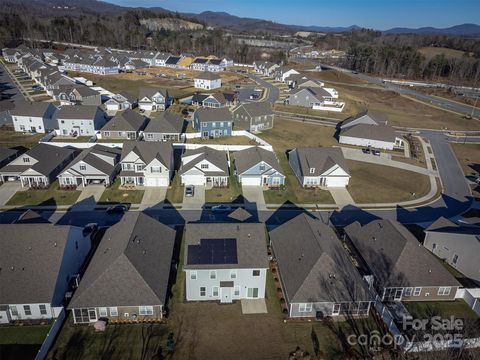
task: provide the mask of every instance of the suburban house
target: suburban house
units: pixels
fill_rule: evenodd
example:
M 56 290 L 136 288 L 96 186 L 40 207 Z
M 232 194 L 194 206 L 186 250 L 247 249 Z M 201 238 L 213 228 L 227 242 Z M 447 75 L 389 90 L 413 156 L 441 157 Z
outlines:
M 203 107 L 208 108 L 213 108 L 230 107 L 236 105 L 238 100 L 237 95 L 233 92 L 224 92 L 222 93 L 216 93 L 212 94 L 198 93 L 194 94 L 191 101 L 193 106 Z
M 439 261 L 425 248 L 417 240 L 404 226 L 397 222 L 388 220 L 374 220 L 363 226 L 357 222 L 352 223 L 344 228 L 344 239 L 356 256 L 357 262 L 361 264 L 362 274 L 372 288 L 376 290 L 383 301 L 451 301 L 455 299 L 456 291 L 461 285 Z
M 13 149 L 2 147 L 0 145 L 0 168 L 1 168 L 6 165 L 12 161 L 21 154 L 20 150 L 11 148 Z
M 194 87 L 200 89 L 210 90 L 220 88 L 222 85 L 221 78 L 218 74 L 206 71 L 194 77 Z
M 165 66 L 166 64 L 166 62 L 171 55 L 172 54 L 164 53 L 159 53 L 155 58 L 155 65 L 158 66 Z
M 144 137 L 142 138 L 146 141 L 181 141 L 182 135 L 184 132 L 187 124 L 186 123 L 182 116 L 176 114 L 171 112 L 161 112 L 158 116 L 150 118 L 150 120 L 145 128 L 143 132 Z
M 90 234 L 84 236 L 82 228 L 48 223 L 31 223 L 21 221 L 11 224 L 0 224 L 0 230 L 2 237 L 0 244 L 0 263 L 2 267 L 0 279 L 0 323 L 49 319 L 57 318 L 63 309 L 63 305 L 66 294 L 74 283 L 80 272 L 91 247 Z
M 130 93 L 126 92 L 122 92 L 115 95 L 105 102 L 106 109 L 112 111 L 118 111 L 135 108 L 137 106 L 138 100 L 136 96 Z
M 290 94 L 288 98 L 286 99 L 286 103 L 293 106 L 299 106 L 304 107 L 311 108 L 315 110 L 322 110 L 339 112 L 343 111 L 345 104 L 344 102 L 340 102 L 333 100 L 339 97 L 337 93 L 332 94 L 332 91 L 328 91 L 326 88 L 320 87 L 301 87 L 296 90 Z
M 186 274 L 186 301 L 219 301 L 223 303 L 230 303 L 235 300 L 265 298 L 266 273 L 269 266 L 267 252 L 265 226 L 259 223 L 240 223 L 236 224 L 226 223 L 190 223 L 185 226 L 185 245 L 183 270 Z
M 478 255 L 480 251 L 480 226 L 465 224 L 457 224 L 443 217 L 441 217 L 431 225 L 425 229 L 425 238 L 423 243 L 424 247 L 454 268 L 469 278 L 480 284 L 480 265 L 478 259 Z
M 243 185 L 249 185 L 271 187 L 277 187 L 285 184 L 285 176 L 276 156 L 273 151 L 269 151 L 257 146 L 256 146 L 235 152 L 235 173 L 239 182 Z
M 341 148 L 334 148 L 312 147 L 310 148 L 295 148 L 288 153 L 289 163 L 300 183 L 304 187 L 318 187 L 322 186 L 329 187 L 347 187 L 350 177 L 349 170 L 342 152 Z
M 75 151 L 71 149 L 57 146 L 40 143 L 15 159 L 5 166 L 0 169 L 0 176 L 2 181 L 20 181 L 22 187 L 47 187 L 55 180 L 57 176 L 65 167 L 68 163 L 72 161 L 75 155 Z
M 229 164 L 226 152 L 213 149 L 209 147 L 204 146 L 199 148 L 186 150 L 182 156 L 182 163 L 179 172 L 181 176 L 181 183 L 184 185 L 202 185 L 218 187 L 224 187 L 228 186 L 229 174 Z
M 57 127 L 57 123 L 54 116 L 57 109 L 52 103 L 40 102 L 35 102 L 17 101 L 14 108 L 10 112 L 15 131 L 20 132 L 41 133 L 45 133 L 48 131 Z
M 280 65 L 277 64 L 272 62 L 266 61 L 257 61 L 253 63 L 254 69 L 257 72 L 262 74 L 266 76 L 272 76 L 280 66 Z
M 295 80 L 294 84 L 292 85 L 296 88 L 322 88 L 324 87 L 324 83 L 320 81 L 303 76 Z M 326 88 L 324 88 L 327 92 Z
M 53 90 L 53 97 L 55 100 L 60 102 L 60 105 L 93 105 L 98 106 L 102 104 L 101 97 L 100 93 L 84 85 L 74 84 L 70 85 L 61 85 L 56 89 Z
M 276 80 L 284 83 L 286 79 L 292 75 L 299 75 L 300 73 L 296 70 L 290 67 L 282 66 L 283 67 L 279 67 L 275 72 L 275 78 Z
M 193 126 L 196 131 L 201 133 L 202 138 L 216 138 L 226 136 L 231 136 L 233 127 L 232 114 L 227 108 L 210 109 L 201 108 L 196 110 L 193 116 Z
M 177 64 L 181 61 L 182 57 L 180 56 L 176 56 L 170 55 L 166 61 L 164 66 L 167 67 L 177 67 Z
M 102 127 L 101 132 L 102 139 L 136 140 L 139 138 L 140 133 L 144 128 L 149 119 L 136 112 L 130 109 L 128 109 L 122 112 L 121 112 L 116 115 Z
M 73 313 L 74 323 L 90 323 L 105 318 L 111 322 L 120 321 L 134 321 L 157 320 L 162 319 L 166 304 L 172 265 L 172 259 L 175 242 L 175 231 L 142 212 L 128 213 L 123 216 L 121 220 L 106 230 L 104 235 L 88 266 L 82 279 L 68 307 Z
M 388 121 L 386 115 L 380 113 L 366 112 L 346 120 L 341 123 L 338 136 L 340 144 L 345 144 L 366 147 L 371 147 L 380 149 L 391 150 L 404 146 L 404 140 L 391 126 L 387 125 Z
M 170 100 L 168 95 L 168 91 L 164 89 L 159 89 L 159 90 L 152 88 L 141 88 L 139 98 L 138 105 L 139 109 L 146 111 L 163 111 L 167 109 L 170 104 Z
M 270 104 L 266 102 L 253 102 L 251 103 L 244 103 L 232 110 L 234 125 L 236 128 L 240 128 L 249 131 L 254 132 L 273 128 L 274 119 L 274 115 Z
M 104 146 L 96 143 L 94 146 L 84 149 L 58 176 L 60 186 L 86 186 L 90 184 L 104 184 L 106 187 L 113 183 L 114 179 L 120 168 L 119 162 L 121 153 L 120 149 Z
M 341 242 L 331 227 L 318 219 L 312 217 L 305 212 L 269 232 L 271 246 L 275 260 L 278 266 L 279 276 L 288 310 L 289 317 L 312 317 L 318 319 L 331 316 L 368 316 L 371 302 L 367 284 L 361 277 L 358 271 L 351 261 Z
M 92 136 L 106 124 L 106 115 L 98 106 L 82 105 L 76 106 L 64 106 L 60 108 L 56 115 L 59 131 L 62 136 Z
M 121 156 L 121 170 L 120 174 L 121 184 L 126 185 L 152 187 L 168 186 L 173 175 L 174 165 L 173 149 L 170 143 L 166 142 L 142 142 L 126 141 L 123 145 Z

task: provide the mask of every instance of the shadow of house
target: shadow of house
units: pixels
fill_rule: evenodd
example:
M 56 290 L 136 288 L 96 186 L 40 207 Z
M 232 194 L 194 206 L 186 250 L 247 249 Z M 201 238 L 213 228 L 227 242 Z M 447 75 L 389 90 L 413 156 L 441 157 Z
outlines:
M 330 221 L 335 227 L 340 228 L 348 225 L 356 221 L 362 224 L 368 223 L 374 220 L 380 219 L 380 217 L 368 211 L 362 209 L 353 205 L 347 205 L 339 211 L 333 211 L 330 217 Z
M 460 201 L 446 194 L 442 194 L 441 199 L 430 205 L 418 207 L 413 209 L 407 209 L 401 206 L 397 206 L 396 211 L 396 218 L 399 223 L 425 223 L 434 221 L 441 217 L 450 218 L 468 210 L 474 200 L 474 198 L 470 196 L 466 198 L 466 201 Z
M 305 209 L 298 206 L 290 201 L 286 201 L 276 210 L 273 213 L 265 222 L 268 229 L 270 229 L 282 224 L 292 219 L 302 213 L 304 213 L 310 217 L 315 218 L 315 216 L 310 212 Z
M 165 200 L 145 209 L 143 212 L 163 224 L 172 227 L 178 226 L 182 226 L 185 224 L 185 220 L 182 215 L 169 200 L 165 199 Z

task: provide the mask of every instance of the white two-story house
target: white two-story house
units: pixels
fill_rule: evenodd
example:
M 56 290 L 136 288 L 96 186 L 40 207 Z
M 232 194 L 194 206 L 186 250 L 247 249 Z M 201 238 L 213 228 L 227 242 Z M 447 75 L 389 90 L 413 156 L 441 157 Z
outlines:
M 206 71 L 194 77 L 194 87 L 198 89 L 210 90 L 219 88 L 222 86 L 221 77 L 217 74 L 210 72 Z
M 138 141 L 140 142 L 126 141 L 123 146 L 121 158 L 121 171 L 119 175 L 121 180 L 121 184 L 125 185 L 155 187 L 162 187 L 169 186 L 174 170 L 174 164 L 173 149 L 171 143 L 167 142 L 148 142 Z
M 62 106 L 56 115 L 59 131 L 62 136 L 92 136 L 105 125 L 107 119 L 106 115 L 98 106 L 88 105 L 78 105 L 74 106 Z
M 140 93 L 138 102 L 138 106 L 140 110 L 149 111 L 163 111 L 167 109 L 170 104 L 170 101 L 167 90 L 163 89 L 147 88 L 140 89 Z
M 34 102 L 32 103 L 24 101 L 19 101 L 15 103 L 15 108 L 10 111 L 15 131 L 19 132 L 38 133 L 45 133 L 49 130 L 53 129 L 57 127 L 56 121 L 54 115 L 57 109 L 52 103 L 38 102 Z
M 227 223 L 194 223 L 188 223 L 185 228 L 185 238 L 184 265 L 183 270 L 186 274 L 186 301 L 219 301 L 223 303 L 230 303 L 235 300 L 246 299 L 265 298 L 266 273 L 268 268 L 268 259 L 264 225 L 260 223 L 241 223 L 237 224 Z

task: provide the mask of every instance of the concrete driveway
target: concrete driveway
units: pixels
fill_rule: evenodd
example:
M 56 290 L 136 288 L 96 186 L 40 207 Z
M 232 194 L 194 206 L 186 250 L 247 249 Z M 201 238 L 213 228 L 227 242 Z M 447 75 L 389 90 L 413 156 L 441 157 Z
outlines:
M 248 211 L 249 209 L 254 210 L 266 210 L 266 206 L 264 197 L 263 192 L 263 186 L 252 186 L 242 185 L 242 190 L 245 201 L 245 207 Z
M 105 186 L 100 184 L 91 184 L 89 185 L 84 187 L 77 188 L 82 191 L 77 201 L 77 203 L 82 202 L 86 205 L 90 202 L 94 205 L 99 201 L 105 189 Z
M 182 209 L 191 210 L 195 210 L 202 209 L 202 208 L 205 203 L 205 186 L 198 185 L 194 185 L 194 196 L 190 197 L 186 197 L 184 193 L 184 195 L 182 207 Z
M 353 199 L 346 188 L 338 187 L 331 187 L 333 188 L 328 188 L 328 189 L 332 195 L 336 205 L 341 209 L 346 206 L 350 205 L 354 205 L 355 203 Z
M 168 187 L 164 186 L 166 187 L 145 187 L 144 191 L 144 195 L 142 201 L 142 205 L 148 206 L 152 206 L 157 205 L 164 202 L 165 200 L 166 195 Z
M 20 182 L 7 182 L 0 186 L 0 206 L 4 206 L 13 195 L 22 188 Z

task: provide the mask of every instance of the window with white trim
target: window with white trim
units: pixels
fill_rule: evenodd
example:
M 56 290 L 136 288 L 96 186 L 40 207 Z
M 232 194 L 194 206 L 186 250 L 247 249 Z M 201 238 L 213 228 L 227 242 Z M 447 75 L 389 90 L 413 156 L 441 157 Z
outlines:
M 456 253 L 453 257 L 452 262 L 453 264 L 457 264 L 458 259 L 458 255 Z
M 205 297 L 206 295 L 206 287 L 200 287 L 200 295 L 201 297 Z
M 102 317 L 106 317 L 108 316 L 107 312 L 107 308 L 105 307 L 100 307 L 99 310 L 99 316 Z
M 201 164 L 201 169 L 208 169 L 209 168 L 209 164 Z
M 406 288 L 405 289 L 404 296 L 411 296 L 413 292 L 413 288 L 412 287 L 408 287 Z
M 240 286 L 235 286 L 234 289 L 234 296 L 240 296 Z
M 219 293 L 219 288 L 217 286 L 213 286 L 215 287 L 212 287 L 212 296 L 214 297 L 218 297 Z
M 110 307 L 109 310 L 110 316 L 116 317 L 117 315 L 118 317 L 118 308 L 116 307 Z
M 300 303 L 299 306 L 299 312 L 311 312 L 312 310 L 312 303 Z
M 230 278 L 233 279 L 237 278 L 237 270 L 231 270 L 230 273 Z
M 32 314 L 31 311 L 30 305 L 24 305 L 23 307 L 25 315 L 30 316 Z
M 445 296 L 449 295 L 451 291 L 451 287 L 440 287 L 438 291 L 438 295 Z
M 190 271 L 190 279 L 192 280 L 196 280 L 197 278 L 197 271 Z
M 414 290 L 413 296 L 419 296 L 421 292 L 421 287 L 416 287 Z
M 16 306 L 12 305 L 13 306 L 9 306 L 10 311 L 12 316 L 18 316 L 18 311 Z
M 153 315 L 153 306 L 139 306 L 139 315 Z
M 315 172 L 315 168 L 310 168 L 309 170 L 310 174 L 314 174 Z
M 216 272 L 217 271 L 213 270 L 211 272 L 210 270 L 209 278 L 212 279 L 216 279 Z
M 85 171 L 87 169 L 86 165 L 81 165 L 79 166 L 80 170 Z
M 260 270 L 253 270 L 252 275 L 253 276 L 255 277 L 260 276 Z
M 159 166 L 151 166 L 151 173 L 161 173 L 161 167 Z
M 41 315 L 47 315 L 47 311 L 46 306 L 45 304 L 40 304 L 39 306 L 39 310 Z

